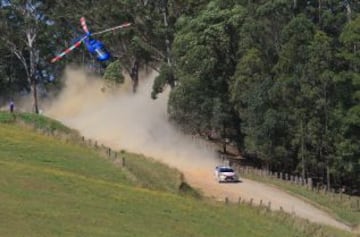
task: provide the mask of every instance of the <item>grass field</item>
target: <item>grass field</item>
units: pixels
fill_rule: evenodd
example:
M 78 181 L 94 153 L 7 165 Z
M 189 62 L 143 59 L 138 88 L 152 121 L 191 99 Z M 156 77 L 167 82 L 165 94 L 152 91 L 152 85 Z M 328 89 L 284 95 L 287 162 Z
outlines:
M 192 197 L 191 195 L 179 195 L 179 186 L 181 182 L 178 172 L 156 162 L 134 154 L 122 153 L 126 158 L 126 168 L 119 168 L 96 151 L 81 145 L 36 133 L 34 129 L 5 119 L 8 115 L 0 114 L 0 236 L 132 236 L 200 236 L 277 236 L 353 236 L 349 233 L 308 223 L 285 214 L 268 212 L 263 209 L 249 207 L 245 205 L 228 205 Z M 36 122 L 41 120 L 37 126 L 48 126 L 51 122 L 36 118 Z

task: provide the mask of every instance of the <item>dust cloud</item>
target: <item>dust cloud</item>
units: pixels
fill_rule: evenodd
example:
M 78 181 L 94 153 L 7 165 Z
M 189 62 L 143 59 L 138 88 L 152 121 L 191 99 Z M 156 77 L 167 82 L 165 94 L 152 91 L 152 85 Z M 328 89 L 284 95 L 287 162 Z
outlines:
M 153 82 L 157 72 L 152 72 L 141 76 L 138 90 L 136 94 L 132 93 L 130 80 L 125 80 L 125 84 L 119 89 L 109 92 L 100 90 L 103 86 L 102 80 L 87 77 L 85 73 L 81 70 L 67 69 L 65 81 L 66 86 L 63 91 L 45 111 L 46 115 L 61 121 L 68 126 L 78 130 L 81 134 L 88 138 L 94 139 L 101 143 L 118 150 L 122 149 L 131 152 L 143 154 L 154 158 L 183 171 L 204 169 L 204 167 L 214 167 L 216 163 L 215 152 L 198 140 L 184 134 L 177 130 L 168 120 L 166 111 L 169 91 L 166 91 L 153 101 L 150 96 Z

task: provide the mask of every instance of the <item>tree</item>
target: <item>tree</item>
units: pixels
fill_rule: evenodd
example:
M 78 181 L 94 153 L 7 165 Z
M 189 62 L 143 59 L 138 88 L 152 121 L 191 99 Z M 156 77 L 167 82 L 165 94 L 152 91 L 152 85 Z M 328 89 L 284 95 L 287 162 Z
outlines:
M 281 34 L 284 27 L 292 17 L 293 12 L 291 3 L 285 1 L 280 0 L 276 1 L 268 1 L 257 7 L 250 10 L 254 12 L 247 15 L 240 29 L 239 46 L 237 54 L 237 67 L 230 85 L 230 90 L 231 100 L 239 117 L 242 121 L 241 126 L 242 132 L 245 137 L 243 151 L 244 153 L 260 159 L 268 168 L 273 167 L 279 168 L 284 165 L 292 162 L 283 159 L 287 156 L 285 151 L 286 149 L 281 138 L 286 129 L 281 122 L 283 120 L 281 111 L 277 112 L 272 97 L 273 84 L 276 83 L 272 71 L 278 60 L 279 54 L 281 50 Z
M 194 19 L 185 17 L 178 20 L 178 26 L 180 31 L 176 33 L 175 39 L 173 45 L 173 53 L 176 65 L 175 72 L 175 76 L 179 79 L 176 86 L 170 95 L 169 108 L 169 114 L 171 118 L 175 120 L 182 126 L 198 134 L 212 134 L 219 138 L 224 142 L 226 138 L 232 140 L 236 140 L 234 134 L 239 134 L 240 130 L 239 121 L 229 100 L 228 86 L 231 77 L 235 71 L 237 46 L 238 29 L 244 18 L 246 13 L 242 7 L 229 1 L 224 2 L 220 1 L 215 1 L 208 5 L 206 9 Z
M 105 41 L 109 42 L 110 48 L 115 58 L 120 61 L 121 65 L 130 76 L 133 82 L 133 89 L 135 93 L 138 83 L 139 71 L 149 67 L 158 71 L 163 62 L 171 63 L 170 49 L 173 33 L 173 26 L 176 20 L 172 7 L 174 7 L 175 1 L 157 1 L 137 1 L 135 4 L 134 1 L 116 1 L 116 7 L 109 5 L 105 6 L 101 3 L 96 4 L 96 11 L 98 16 L 102 11 L 101 18 L 96 20 L 110 24 L 118 24 L 119 21 L 129 21 L 134 24 L 128 30 L 121 32 L 114 37 L 114 34 L 110 37 L 104 36 Z M 170 79 L 168 83 L 172 84 Z
M 308 102 L 304 96 L 304 88 L 300 87 L 306 79 L 305 68 L 308 57 L 308 52 L 307 48 L 313 38 L 314 26 L 311 21 L 307 19 L 305 15 L 300 14 L 292 18 L 292 20 L 282 28 L 280 42 L 281 45 L 278 54 L 278 60 L 271 70 L 275 73 L 272 86 L 269 90 L 270 94 L 270 103 L 278 116 L 277 123 L 278 121 L 277 131 L 274 139 L 277 144 L 277 150 L 281 151 L 277 159 L 281 160 L 281 156 L 288 157 L 286 161 L 281 162 L 280 166 L 282 170 L 292 171 L 298 169 L 304 176 L 306 172 L 304 151 L 306 152 L 305 140 L 309 138 L 305 134 L 307 121 L 309 117 L 307 106 Z M 299 169 L 298 162 L 299 157 L 302 165 Z M 298 156 L 298 150 L 302 153 Z
M 268 168 L 272 165 L 272 157 L 277 156 L 274 151 L 279 149 L 276 141 L 280 141 L 274 137 L 278 137 L 278 116 L 270 105 L 269 102 L 269 90 L 273 82 L 272 78 L 266 71 L 264 56 L 261 51 L 251 47 L 240 59 L 230 87 L 231 98 L 238 115 L 241 119 L 241 130 L 245 136 L 244 153 L 247 154 L 255 154 L 257 158 L 260 158 Z
M 341 183 L 347 185 L 354 190 L 359 190 L 360 176 L 359 177 L 360 164 L 358 158 L 360 154 L 360 126 L 359 128 L 360 120 L 360 77 L 358 71 L 360 67 L 360 53 L 359 46 L 360 35 L 359 31 L 360 15 L 352 21 L 347 23 L 340 36 L 340 42 L 343 44 L 339 55 L 343 62 L 337 81 L 339 92 L 340 106 L 341 110 L 337 113 L 341 124 L 339 133 L 341 139 L 338 139 L 336 143 L 336 170 L 340 173 Z
M 333 52 L 331 38 L 321 31 L 317 31 L 315 34 L 314 39 L 309 46 L 309 59 L 306 68 L 307 74 L 306 78 L 309 79 L 302 84 L 307 87 L 307 96 L 310 97 L 313 104 L 312 109 L 313 119 L 319 118 L 317 132 L 317 148 L 319 159 L 317 161 L 324 162 L 326 175 L 326 182 L 328 189 L 331 187 L 331 182 L 330 177 L 334 151 L 334 139 L 337 133 L 336 126 L 334 123 L 334 119 L 332 115 L 336 105 L 335 86 L 335 73 L 332 69 L 334 54 Z
M 12 53 L 17 59 L 22 67 L 25 74 L 26 82 L 27 86 L 32 94 L 33 102 L 33 108 L 35 113 L 39 113 L 37 87 L 44 75 L 42 73 L 46 69 L 48 69 L 48 64 L 47 59 L 51 50 L 52 44 L 48 42 L 51 31 L 52 20 L 44 13 L 55 4 L 52 2 L 36 0 L 18 1 L 12 0 L 14 1 L 2 1 L 0 7 L 0 20 L 1 18 L 0 28 L 2 33 L 0 40 L 4 45 L 8 51 Z
M 122 73 L 122 68 L 120 62 L 117 60 L 108 65 L 104 74 L 103 78 L 106 82 L 111 88 L 114 84 L 115 86 L 123 83 L 124 81 L 124 77 Z
M 36 6 L 30 0 L 23 3 L 11 1 L 2 6 L 1 15 L 2 20 L 1 29 L 5 34 L 1 36 L 1 40 L 12 53 L 18 58 L 25 70 L 27 80 L 31 88 L 33 94 L 34 110 L 37 114 L 39 112 L 36 83 L 36 67 L 39 60 L 38 49 L 36 46 L 36 41 L 42 22 Z M 15 34 L 19 32 L 22 34 L 23 39 L 15 38 Z

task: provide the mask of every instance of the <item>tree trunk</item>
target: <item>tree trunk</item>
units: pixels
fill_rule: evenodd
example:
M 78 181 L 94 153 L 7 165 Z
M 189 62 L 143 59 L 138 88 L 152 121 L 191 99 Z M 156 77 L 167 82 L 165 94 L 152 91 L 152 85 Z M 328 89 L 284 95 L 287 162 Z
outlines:
M 331 186 L 330 179 L 330 167 L 328 163 L 327 162 L 326 169 L 326 174 L 327 186 L 327 190 L 330 190 Z
M 166 53 L 167 63 L 170 68 L 172 66 L 171 61 L 171 49 L 169 37 L 168 32 L 169 32 L 168 27 L 168 0 L 163 0 L 162 3 L 162 9 L 164 21 L 164 23 L 166 30 L 165 39 L 166 49 Z
M 331 187 L 330 176 L 330 158 L 328 150 L 329 148 L 329 138 L 330 134 L 328 134 L 328 130 L 329 130 L 328 126 L 329 122 L 328 105 L 327 89 L 327 85 L 326 80 L 323 85 L 323 91 L 325 103 L 324 106 L 324 114 L 325 122 L 324 120 L 325 126 L 325 137 L 326 141 L 325 148 L 326 170 L 326 174 L 327 188 L 329 191 Z
M 322 8 L 321 4 L 321 0 L 318 0 L 318 22 L 320 27 L 321 21 L 321 6 Z
M 28 77 L 32 92 L 33 98 L 33 108 L 35 113 L 38 114 L 39 112 L 38 103 L 37 88 L 36 67 L 36 66 L 38 62 L 38 58 L 36 54 L 36 52 L 34 48 L 35 38 L 36 40 L 36 34 L 34 33 L 34 29 L 28 29 L 26 34 L 27 38 L 27 42 L 29 49 L 29 66 L 28 71 L 29 69 Z
M 32 92 L 33 98 L 34 106 L 33 108 L 35 113 L 38 114 L 39 114 L 38 101 L 37 91 L 37 87 L 35 78 L 32 78 L 31 81 L 32 82 L 31 85 Z
M 347 17 L 349 23 L 351 20 L 352 11 L 351 8 L 349 1 L 345 1 L 346 5 L 347 13 Z
M 302 178 L 305 179 L 305 165 L 304 150 L 304 132 L 303 119 L 301 119 L 301 154 L 302 170 Z
M 327 168 L 327 187 L 329 191 L 331 187 L 330 176 L 330 157 L 328 153 L 329 152 L 326 152 Z M 325 120 L 326 118 L 325 125 L 325 135 L 328 136 L 329 136 L 328 131 L 328 117 L 327 104 L 325 104 Z M 328 149 L 329 145 L 328 142 L 327 142 L 326 146 Z M 324 103 L 327 103 L 327 99 L 325 95 L 325 100 L 326 102 Z
M 33 108 L 35 113 L 37 114 L 39 113 L 38 104 L 37 88 L 36 77 L 35 75 L 36 73 L 35 60 L 36 62 L 34 50 L 32 47 L 32 43 L 28 45 L 31 46 L 30 50 L 30 69 L 29 67 L 30 73 L 30 81 L 33 98 Z
M 139 74 L 139 64 L 138 60 L 135 60 L 135 61 L 131 70 L 130 76 L 132 80 L 133 84 L 133 93 L 137 93 L 136 92 L 138 86 Z
M 227 149 L 226 144 L 227 146 L 227 140 L 226 127 L 224 122 L 222 125 L 223 132 L 222 130 L 224 139 L 223 144 L 223 151 L 225 155 L 227 151 L 226 147 Z

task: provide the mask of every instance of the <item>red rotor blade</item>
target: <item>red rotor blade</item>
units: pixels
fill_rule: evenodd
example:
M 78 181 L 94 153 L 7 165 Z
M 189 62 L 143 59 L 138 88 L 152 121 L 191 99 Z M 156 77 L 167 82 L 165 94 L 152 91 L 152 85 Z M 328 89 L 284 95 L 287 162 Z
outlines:
M 66 55 L 81 45 L 81 43 L 88 37 L 86 36 L 85 36 L 82 38 L 74 44 L 56 56 L 51 60 L 51 63 L 54 63 L 60 60 Z
M 88 26 L 87 28 L 85 17 L 81 17 L 80 20 L 81 25 L 85 33 L 89 33 Z

